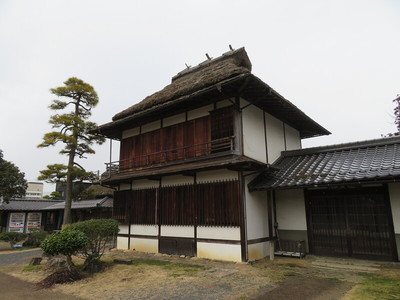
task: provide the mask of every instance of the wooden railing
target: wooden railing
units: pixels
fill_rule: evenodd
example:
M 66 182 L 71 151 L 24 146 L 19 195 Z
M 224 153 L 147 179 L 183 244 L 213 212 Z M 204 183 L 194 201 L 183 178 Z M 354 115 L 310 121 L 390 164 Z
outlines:
M 215 140 L 205 143 L 192 145 L 148 154 L 144 155 L 136 156 L 126 159 L 109 163 L 106 163 L 107 172 L 102 176 L 110 176 L 116 174 L 130 173 L 140 169 L 145 169 L 160 165 L 167 165 L 188 160 L 210 156 L 216 156 L 218 155 L 232 153 L 235 147 L 234 138 L 233 136 Z

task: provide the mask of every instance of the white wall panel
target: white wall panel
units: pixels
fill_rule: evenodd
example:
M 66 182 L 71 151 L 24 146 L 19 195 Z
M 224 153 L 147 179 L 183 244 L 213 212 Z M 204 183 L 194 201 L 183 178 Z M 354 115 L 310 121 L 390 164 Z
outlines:
M 400 234 L 400 183 L 390 183 L 389 186 L 389 192 L 391 207 L 393 218 L 393 220 L 394 230 L 396 234 Z
M 141 180 L 136 180 L 132 181 L 132 189 L 138 190 L 139 189 L 154 188 L 159 187 L 159 181 L 155 180 L 151 180 L 143 179 Z
M 158 253 L 158 239 L 153 239 L 135 238 L 131 238 L 130 243 L 130 250 L 132 250 L 150 253 Z
M 185 122 L 185 113 L 181 113 L 181 114 L 171 116 L 163 119 L 163 127 L 166 127 L 177 124 L 184 122 Z
M 129 190 L 131 189 L 131 185 L 126 183 L 121 183 L 119 186 L 119 190 L 121 191 L 125 190 Z
M 265 132 L 264 129 L 264 122 L 263 111 L 259 108 L 253 105 L 251 105 L 242 110 L 243 136 L 243 151 L 245 156 L 252 158 L 261 162 L 265 163 L 267 162 L 266 155 Z
M 197 228 L 197 238 L 210 239 L 234 240 L 240 241 L 240 227 L 210 227 L 200 226 L 198 227 Z
M 129 130 L 124 130 L 122 133 L 122 139 L 123 139 L 134 136 L 139 135 L 140 131 L 140 128 L 138 127 L 134 127 L 136 128 L 127 129 Z
M 161 180 L 162 186 L 174 185 L 193 184 L 194 182 L 194 177 L 190 176 L 175 175 L 173 176 L 168 176 L 162 177 L 162 182 Z
M 117 237 L 117 249 L 124 250 L 128 250 L 128 238 L 126 237 Z
M 209 115 L 209 112 L 213 110 L 213 106 L 212 104 L 210 105 L 204 106 L 194 110 L 188 111 L 188 120 L 196 119 L 201 117 Z
M 256 174 L 252 176 L 246 176 L 245 181 L 246 190 L 245 188 L 246 204 L 247 233 L 247 240 L 262 238 L 269 236 L 268 227 L 268 221 L 267 192 L 263 191 L 249 192 L 247 186 L 250 181 L 255 178 Z
M 189 237 L 194 238 L 194 226 L 172 226 L 162 225 L 161 228 L 161 236 L 172 237 Z
M 266 133 L 267 139 L 268 159 L 268 163 L 273 163 L 281 155 L 281 151 L 285 151 L 285 141 L 284 136 L 283 123 L 274 117 L 267 113 L 265 113 Z
M 225 107 L 232 106 L 234 102 L 234 99 L 233 102 L 229 100 L 222 100 L 224 101 L 220 101 L 216 103 L 216 107 L 217 109 Z
M 286 150 L 291 150 L 300 149 L 301 147 L 301 142 L 300 135 L 299 131 L 286 124 L 285 125 L 285 130 L 286 146 Z
M 153 131 L 161 128 L 161 120 L 158 120 L 156 121 L 142 125 L 141 129 L 141 133 L 144 133 Z
M 304 198 L 304 194 L 303 190 L 299 189 L 291 189 L 289 190 L 280 190 L 276 191 L 276 205 L 277 221 L 279 224 L 279 229 L 286 230 L 307 230 L 306 219 L 305 205 Z
M 226 180 L 237 180 L 238 178 L 238 172 L 225 169 L 217 169 L 217 170 L 198 172 L 196 175 L 196 179 L 197 183 Z
M 119 233 L 122 234 L 128 234 L 129 232 L 129 226 L 127 225 L 119 225 Z
M 260 243 L 248 245 L 248 258 L 250 261 L 257 260 L 261 259 L 267 256 L 269 256 L 269 242 L 264 242 Z
M 201 258 L 215 259 L 218 260 L 230 261 L 241 262 L 241 245 L 227 244 L 208 243 L 198 242 L 197 245 L 197 256 Z
M 156 225 L 131 225 L 131 234 L 145 235 L 154 236 L 158 236 L 158 226 Z

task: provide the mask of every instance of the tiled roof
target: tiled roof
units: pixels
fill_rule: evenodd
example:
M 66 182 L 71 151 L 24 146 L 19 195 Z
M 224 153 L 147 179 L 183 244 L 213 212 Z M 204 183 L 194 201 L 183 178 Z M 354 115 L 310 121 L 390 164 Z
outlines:
M 259 190 L 316 186 L 354 182 L 366 182 L 392 180 L 400 178 L 400 136 L 367 141 L 321 147 L 282 152 L 281 157 L 272 165 L 278 169 L 277 171 L 268 170 L 254 179 L 249 185 L 250 190 Z
M 9 203 L 5 203 L 5 202 L 0 204 L 0 210 L 15 211 L 30 211 L 45 210 L 50 206 L 58 203 L 62 203 L 64 202 L 59 200 L 39 199 L 12 199 Z
M 11 211 L 30 211 L 53 210 L 60 210 L 64 209 L 65 201 L 58 200 L 40 199 L 31 200 L 33 199 L 12 199 L 9 203 L 5 203 L 0 204 L 0 210 Z M 72 202 L 72 209 L 85 209 L 101 207 L 104 208 L 113 208 L 113 198 L 109 197 L 105 197 L 100 199 L 88 200 L 76 201 Z
M 109 197 L 103 197 L 105 198 L 89 200 L 73 201 L 72 204 L 71 209 L 87 209 L 100 207 L 105 208 L 109 208 L 113 207 L 113 199 Z M 52 210 L 64 209 L 65 203 L 64 201 L 61 202 L 47 207 L 47 209 Z

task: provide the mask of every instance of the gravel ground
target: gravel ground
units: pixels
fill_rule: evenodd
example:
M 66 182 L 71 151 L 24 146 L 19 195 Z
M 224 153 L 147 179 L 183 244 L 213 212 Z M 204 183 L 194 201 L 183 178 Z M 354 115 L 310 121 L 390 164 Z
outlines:
M 0 265 L 20 264 L 29 263 L 32 257 L 41 256 L 43 252 L 41 249 L 34 249 L 36 250 L 22 251 L 14 250 L 14 252 L 2 254 L 0 252 Z

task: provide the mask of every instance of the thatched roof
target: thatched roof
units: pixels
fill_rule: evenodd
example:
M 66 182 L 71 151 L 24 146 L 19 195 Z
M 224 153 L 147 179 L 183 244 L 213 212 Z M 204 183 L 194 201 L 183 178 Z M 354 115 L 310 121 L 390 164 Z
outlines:
M 140 102 L 118 113 L 113 117 L 113 121 L 119 120 L 138 112 L 142 112 L 148 109 L 154 108 L 155 106 L 169 102 L 180 97 L 202 89 L 214 84 L 241 74 L 246 74 L 251 72 L 251 63 L 244 48 L 241 48 L 235 51 L 230 51 L 215 59 L 206 61 L 193 68 L 190 68 L 179 73 L 172 78 L 172 83 L 163 89 L 147 97 Z
M 251 73 L 251 63 L 244 48 L 230 51 L 217 58 L 205 61 L 195 67 L 184 70 L 172 78 L 172 82 L 162 90 L 147 97 L 140 102 L 116 114 L 113 118 L 113 122 L 107 123 L 97 128 L 92 132 L 119 139 L 123 130 L 127 129 L 165 117 L 199 107 L 217 101 L 237 96 L 243 97 L 289 125 L 299 130 L 302 138 L 330 134 L 329 132 L 306 115 L 294 105 L 283 97 L 262 81 Z

